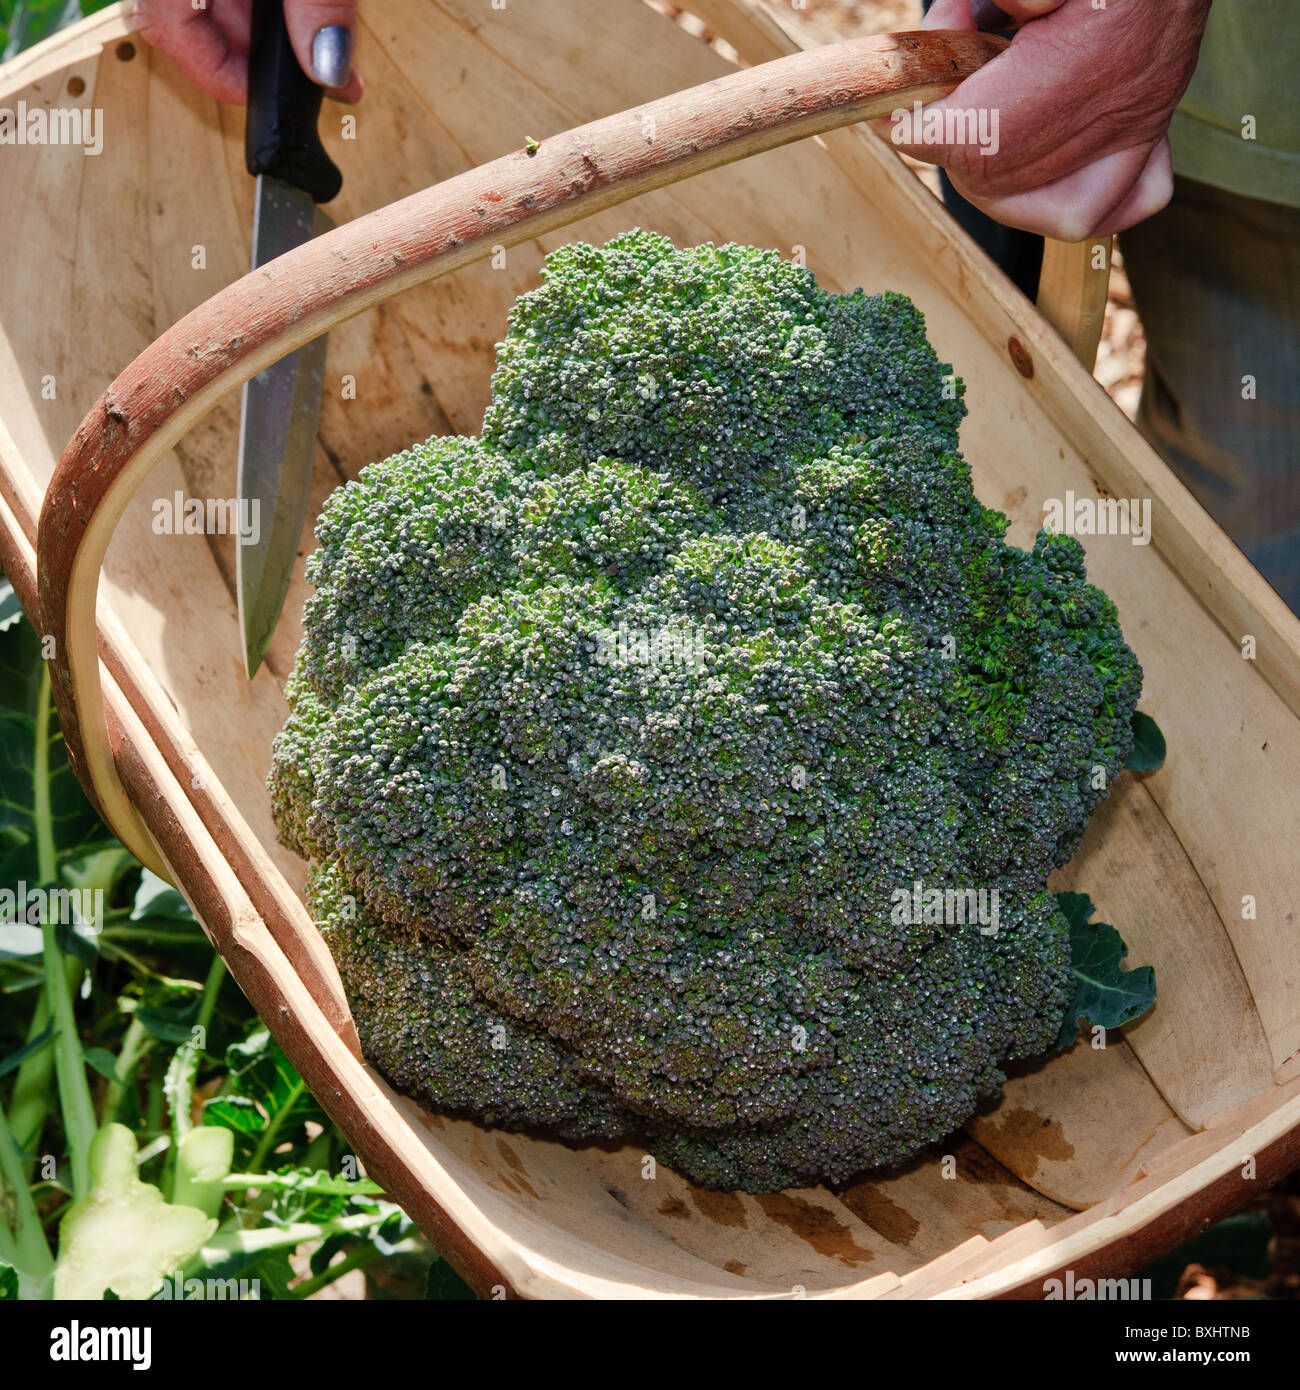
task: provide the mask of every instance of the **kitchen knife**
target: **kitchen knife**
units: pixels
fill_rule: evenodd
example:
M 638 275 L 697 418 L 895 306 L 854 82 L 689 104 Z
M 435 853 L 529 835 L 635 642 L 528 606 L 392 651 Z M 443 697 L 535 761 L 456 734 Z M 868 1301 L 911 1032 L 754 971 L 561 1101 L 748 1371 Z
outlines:
M 236 589 L 249 679 L 255 675 L 269 646 L 290 583 L 307 506 L 318 425 L 326 346 L 324 335 L 255 375 L 243 388 L 238 467 L 239 517 L 253 523 L 240 531 L 236 565 Z M 290 43 L 281 0 L 253 0 L 249 60 L 249 90 L 245 137 L 246 168 L 256 178 L 252 270 L 289 251 L 332 225 L 316 205 L 337 196 L 343 177 L 321 145 L 317 127 L 323 92 L 302 70 Z

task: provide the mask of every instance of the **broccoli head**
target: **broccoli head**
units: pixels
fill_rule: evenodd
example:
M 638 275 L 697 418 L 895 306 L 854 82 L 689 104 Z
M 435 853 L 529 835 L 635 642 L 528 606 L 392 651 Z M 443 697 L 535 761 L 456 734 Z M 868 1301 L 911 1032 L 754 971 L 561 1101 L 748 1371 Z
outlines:
M 270 789 L 282 839 L 315 863 L 310 900 L 337 957 L 368 1058 L 399 1087 L 434 1108 L 577 1139 L 629 1135 L 703 1185 L 766 1191 L 896 1163 L 954 1129 L 1003 1081 L 1002 1063 L 1052 1047 L 1069 997 L 1069 931 L 1045 880 L 1076 848 L 1092 810 L 1127 759 L 1142 675 L 1108 599 L 1087 583 L 1078 542 L 1042 533 L 1029 553 L 1005 543 L 1006 519 L 977 502 L 958 444 L 962 386 L 928 346 L 921 313 L 902 295 L 832 294 L 774 252 L 727 244 L 678 250 L 664 237 L 634 230 L 599 248 L 572 244 L 547 257 L 544 283 L 515 304 L 480 438 L 436 438 L 368 468 L 328 499 L 318 525 L 303 645 L 288 689 L 292 714 L 275 747 Z M 934 907 L 992 902 L 976 921 Z

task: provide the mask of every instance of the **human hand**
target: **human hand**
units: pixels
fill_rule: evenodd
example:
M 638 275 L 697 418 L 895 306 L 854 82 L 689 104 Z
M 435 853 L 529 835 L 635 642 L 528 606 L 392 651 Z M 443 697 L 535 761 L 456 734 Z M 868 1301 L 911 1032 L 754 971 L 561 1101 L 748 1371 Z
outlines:
M 195 0 L 139 0 L 135 16 L 140 36 L 166 56 L 186 78 L 217 100 L 235 104 L 246 103 L 251 0 L 208 0 L 195 9 Z M 359 100 L 363 88 L 359 74 L 350 66 L 356 40 L 357 0 L 284 0 L 285 17 L 292 47 L 305 72 L 334 98 L 351 102 Z
M 881 123 L 894 143 L 918 160 L 943 165 L 961 195 L 992 217 L 1010 226 L 1072 242 L 1122 231 L 1160 210 L 1172 196 L 1172 165 L 1166 129 L 1195 68 L 1211 0 L 1113 0 L 1094 9 L 1094 0 L 999 0 L 1000 8 L 1022 25 L 1008 50 L 925 110 L 985 112 L 987 131 L 996 116 L 996 152 L 984 153 L 978 143 L 898 140 L 904 126 Z M 927 29 L 976 29 L 969 0 L 938 0 L 924 21 Z

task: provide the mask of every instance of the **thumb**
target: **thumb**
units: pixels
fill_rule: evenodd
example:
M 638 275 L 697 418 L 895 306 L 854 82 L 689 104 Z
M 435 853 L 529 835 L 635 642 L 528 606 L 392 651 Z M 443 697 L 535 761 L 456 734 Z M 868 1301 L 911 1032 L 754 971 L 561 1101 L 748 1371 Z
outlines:
M 361 96 L 361 80 L 353 70 L 357 22 L 357 0 L 285 0 L 284 7 L 286 24 L 294 51 L 303 69 L 312 79 L 332 94 L 344 100 L 355 101 Z

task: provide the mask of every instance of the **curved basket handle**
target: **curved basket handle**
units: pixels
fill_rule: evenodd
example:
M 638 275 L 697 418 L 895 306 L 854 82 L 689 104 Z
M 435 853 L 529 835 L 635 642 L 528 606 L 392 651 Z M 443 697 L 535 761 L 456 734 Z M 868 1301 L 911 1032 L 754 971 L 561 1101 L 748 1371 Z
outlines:
M 943 96 L 1007 46 L 994 35 L 935 31 L 864 38 L 784 57 L 577 128 L 452 178 L 329 232 L 233 283 L 167 330 L 122 372 L 83 420 L 60 459 L 43 504 L 38 537 L 39 598 L 44 633 L 55 638 L 51 680 L 72 766 L 114 831 L 137 856 L 161 874 L 166 872 L 144 822 L 128 797 L 114 764 L 121 731 L 109 731 L 101 692 L 95 611 L 100 571 L 112 534 L 128 502 L 158 460 L 220 400 L 262 369 L 345 320 L 403 291 L 487 256 L 495 245 L 512 246 L 644 193 L 763 151 Z

